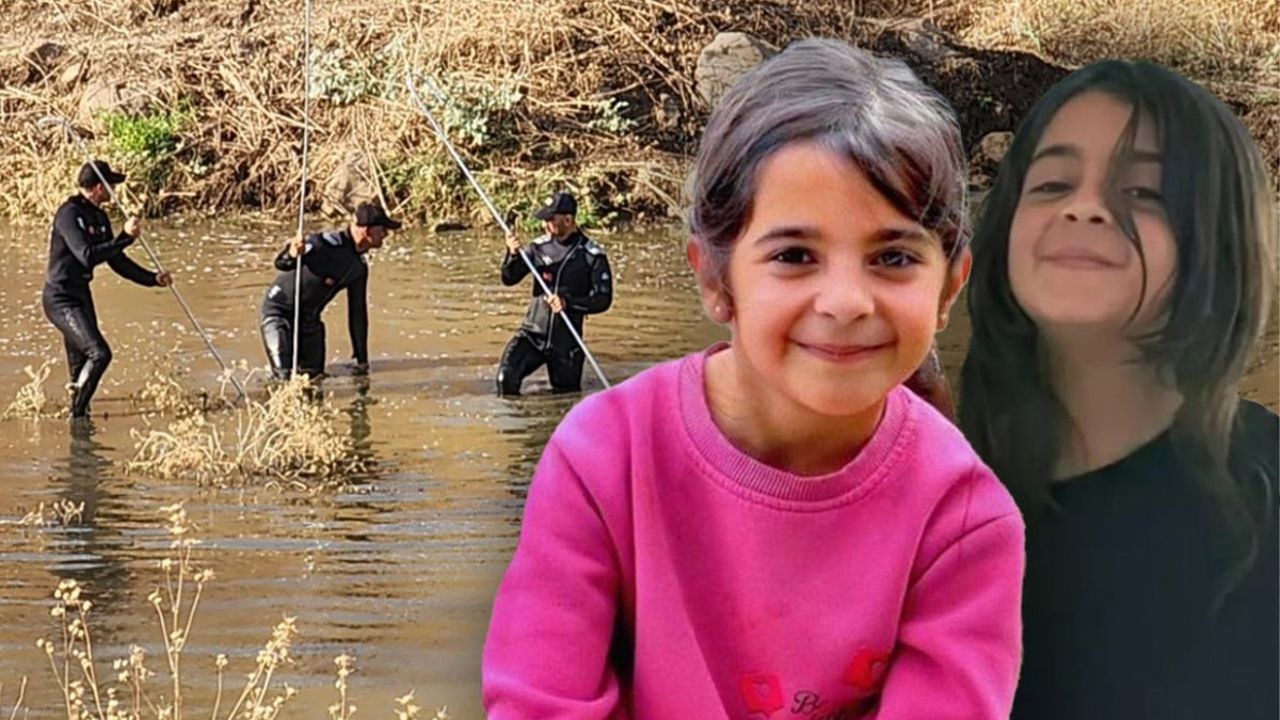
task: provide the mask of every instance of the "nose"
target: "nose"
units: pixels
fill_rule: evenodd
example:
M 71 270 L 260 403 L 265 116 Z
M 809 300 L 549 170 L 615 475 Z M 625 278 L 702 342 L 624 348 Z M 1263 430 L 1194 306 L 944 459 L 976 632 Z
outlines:
M 814 309 L 819 315 L 841 323 L 856 321 L 871 314 L 874 310 L 875 302 L 866 281 L 856 273 L 840 272 L 825 272 L 818 280 L 821 284 L 814 299 Z
M 1072 223 L 1081 222 L 1093 225 L 1106 225 L 1115 223 L 1110 209 L 1106 203 L 1104 193 L 1100 190 L 1080 188 L 1062 208 L 1062 218 Z

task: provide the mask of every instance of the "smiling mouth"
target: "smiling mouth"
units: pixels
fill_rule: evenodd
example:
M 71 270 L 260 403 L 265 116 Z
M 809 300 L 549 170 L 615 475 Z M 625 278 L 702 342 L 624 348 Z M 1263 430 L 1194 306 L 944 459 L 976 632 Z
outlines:
M 1096 270 L 1100 269 L 1111 270 L 1122 268 L 1122 264 L 1111 260 L 1095 253 L 1076 251 L 1063 251 L 1042 256 L 1042 261 L 1058 266 L 1071 269 Z
M 888 348 L 891 343 L 886 343 L 875 345 L 850 345 L 812 344 L 793 341 L 795 345 L 818 358 L 829 362 L 844 363 L 849 363 L 862 360 L 879 351 Z

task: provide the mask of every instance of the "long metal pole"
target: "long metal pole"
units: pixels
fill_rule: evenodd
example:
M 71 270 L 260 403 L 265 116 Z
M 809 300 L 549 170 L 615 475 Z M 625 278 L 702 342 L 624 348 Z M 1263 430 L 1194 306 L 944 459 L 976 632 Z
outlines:
M 474 176 L 449 139 L 442 125 L 437 121 L 421 98 L 410 74 L 406 74 L 405 81 L 411 98 L 421 112 L 428 120 L 444 144 L 447 150 L 482 200 L 504 233 L 511 233 L 510 228 L 478 181 Z M 562 320 L 605 388 L 609 388 L 611 385 L 582 338 L 565 313 L 556 313 Z M 552 296 L 552 292 L 522 248 L 518 254 L 525 263 L 531 274 L 546 296 Z M 444 99 L 439 90 L 433 87 L 432 91 L 438 101 Z
M 297 227 L 297 235 L 302 236 L 304 228 L 306 191 L 308 175 L 309 123 L 310 88 L 311 80 L 310 65 L 311 27 L 311 0 L 305 0 L 304 17 L 304 116 L 301 164 L 301 177 L 299 193 Z M 298 371 L 299 355 L 301 291 L 303 264 L 303 255 L 306 249 L 305 242 L 296 259 L 294 298 L 294 314 L 292 332 L 292 358 L 291 377 L 296 376 Z

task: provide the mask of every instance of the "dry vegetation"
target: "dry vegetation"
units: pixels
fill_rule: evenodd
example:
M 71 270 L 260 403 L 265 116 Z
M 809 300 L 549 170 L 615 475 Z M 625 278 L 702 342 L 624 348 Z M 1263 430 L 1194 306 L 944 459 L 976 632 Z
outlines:
M 209 404 L 184 392 L 181 385 L 170 376 L 160 375 L 152 378 L 139 396 L 160 400 L 161 419 L 145 416 L 146 428 L 130 430 L 135 443 L 135 457 L 124 465 L 127 472 L 171 479 L 222 485 L 250 482 L 314 491 L 339 484 L 365 469 L 361 457 L 355 451 L 351 437 L 342 425 L 340 412 L 324 402 L 317 387 L 304 375 L 269 389 L 265 400 L 250 398 L 227 413 L 209 411 Z
M 437 78 L 451 93 L 444 120 L 502 206 L 522 211 L 554 185 L 567 184 L 585 195 L 588 221 L 676 215 L 687 161 L 707 112 L 692 80 L 698 52 L 718 31 L 745 30 L 776 46 L 812 33 L 866 41 L 898 18 L 931 17 L 956 40 L 976 47 L 1027 49 L 1068 67 L 1105 56 L 1143 56 L 1172 65 L 1211 86 L 1242 112 L 1271 155 L 1273 172 L 1280 140 L 1280 7 L 1275 0 L 978 0 L 869 0 L 846 2 L 799 0 L 389 0 L 316 4 L 314 21 L 312 177 L 320 183 L 347 158 L 358 158 L 390 205 L 407 216 L 436 218 L 478 206 L 406 98 L 400 81 L 407 70 Z M 0 91 L 0 165 L 13 184 L 0 195 L 0 213 L 16 217 L 50 209 L 66 191 L 68 172 L 79 160 L 67 142 L 34 129 L 31 121 L 52 111 L 76 118 L 84 93 L 105 83 L 132 97 L 129 114 L 76 122 L 96 134 L 94 148 L 135 171 L 131 186 L 150 210 L 260 208 L 283 212 L 297 203 L 303 101 L 301 0 L 237 0 L 220 4 L 175 0 L 14 0 L 7 17 L 24 31 L 0 48 L 0 73 L 9 85 Z M 61 55 L 32 64 L 22 58 L 41 42 L 54 40 L 66 47 Z M 313 187 L 307 205 L 320 207 L 320 191 Z M 940 87 L 954 98 L 966 87 Z
M 38 420 L 44 417 L 55 417 L 58 413 L 58 409 L 52 407 L 45 392 L 44 385 L 52 371 L 54 361 L 47 359 L 37 368 L 28 365 L 22 369 L 29 381 L 19 388 L 13 400 L 0 415 L 0 420 L 25 419 Z
M 298 634 L 295 618 L 285 617 L 271 629 L 270 637 L 243 674 L 227 672 L 237 659 L 221 654 L 200 661 L 187 655 L 187 647 L 194 632 L 197 610 L 209 584 L 215 581 L 213 570 L 197 567 L 193 557 L 199 540 L 181 504 L 162 508 L 170 538 L 170 554 L 160 562 L 161 580 L 146 600 L 155 614 L 162 655 L 160 673 L 152 670 L 148 651 L 141 644 L 130 644 L 127 655 L 113 659 L 107 668 L 102 647 L 96 647 L 90 619 L 94 606 L 77 580 L 60 580 L 49 613 L 59 621 L 55 636 L 39 638 L 35 643 L 46 654 L 52 678 L 61 692 L 66 720 L 181 720 L 200 716 L 216 720 L 274 720 L 298 692 L 280 677 L 295 660 L 294 642 Z M 354 658 L 344 654 L 335 659 L 338 702 L 328 708 L 331 720 L 348 720 L 356 710 L 348 695 L 350 674 L 355 670 Z M 215 676 L 216 692 L 206 705 L 189 697 L 192 673 L 212 672 Z M 394 712 L 398 720 L 426 720 L 411 693 L 396 700 Z M 30 712 L 24 703 L 28 682 L 23 677 L 8 720 Z M 434 720 L 448 720 L 443 708 L 433 716 Z

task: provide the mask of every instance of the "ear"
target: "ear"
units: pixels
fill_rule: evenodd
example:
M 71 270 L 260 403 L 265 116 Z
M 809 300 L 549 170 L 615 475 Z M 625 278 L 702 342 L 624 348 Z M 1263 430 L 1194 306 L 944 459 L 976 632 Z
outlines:
M 733 319 L 733 311 L 732 300 L 722 281 L 717 278 L 703 246 L 695 238 L 691 237 L 686 241 L 686 255 L 698 283 L 700 296 L 706 313 L 716 323 L 727 324 Z
M 942 331 L 947 327 L 951 309 L 960 292 L 968 281 L 972 266 L 972 255 L 970 250 L 967 246 L 961 251 L 961 255 L 950 264 L 948 275 L 939 303 L 937 331 Z

